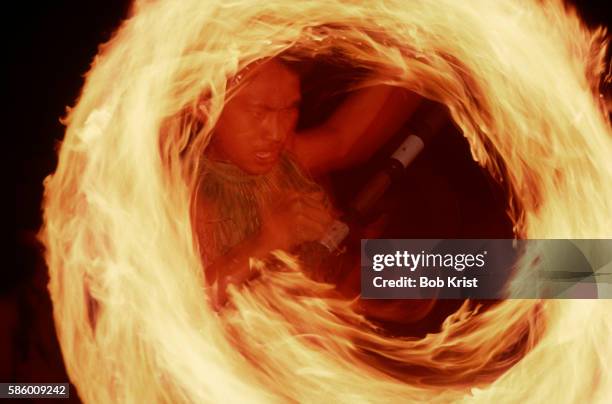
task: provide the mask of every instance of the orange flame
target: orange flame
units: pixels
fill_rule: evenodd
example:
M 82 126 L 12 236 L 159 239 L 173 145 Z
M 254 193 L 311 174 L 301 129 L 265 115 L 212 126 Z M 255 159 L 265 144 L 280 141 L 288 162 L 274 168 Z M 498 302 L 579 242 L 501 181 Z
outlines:
M 421 339 L 388 338 L 351 310 L 350 304 L 325 297 L 328 287 L 308 280 L 292 266 L 284 273 L 267 272 L 247 290 L 232 294 L 236 310 L 219 316 L 210 309 L 199 255 L 194 247 L 188 205 L 201 155 L 226 99 L 226 79 L 254 60 L 289 50 L 296 58 L 341 54 L 355 65 L 378 71 L 378 81 L 402 86 L 446 104 L 471 145 L 473 158 L 511 189 L 510 206 L 517 238 L 610 238 L 612 234 L 612 132 L 597 95 L 606 46 L 605 31 L 586 29 L 573 11 L 556 1 L 514 0 L 435 1 L 330 1 L 238 0 L 230 2 L 185 0 L 138 2 L 113 39 L 99 50 L 77 105 L 70 112 L 56 172 L 45 181 L 43 242 L 46 246 L 55 321 L 68 372 L 84 401 L 91 402 L 351 401 L 604 402 L 612 396 L 612 319 L 609 301 L 506 301 L 481 314 L 468 303 L 447 319 L 441 331 Z M 196 129 L 181 125 L 167 126 L 168 118 L 195 109 L 203 94 L 208 94 L 205 127 Z

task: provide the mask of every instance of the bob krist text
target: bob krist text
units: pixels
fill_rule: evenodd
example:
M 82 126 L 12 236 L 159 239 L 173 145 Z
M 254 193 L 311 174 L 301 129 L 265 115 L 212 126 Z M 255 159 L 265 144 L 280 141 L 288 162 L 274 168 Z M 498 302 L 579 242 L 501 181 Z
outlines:
M 450 270 L 460 272 L 468 270 L 481 270 L 485 267 L 487 251 L 475 254 L 452 254 L 426 253 L 422 251 L 418 253 L 413 253 L 406 251 L 397 251 L 393 254 L 376 254 L 372 256 L 372 270 L 382 274 L 383 269 L 387 275 L 393 270 L 393 279 L 386 279 L 382 276 L 377 276 L 372 279 L 373 286 L 379 288 L 477 288 L 479 279 L 475 276 L 451 276 L 447 274 L 441 275 L 440 271 Z M 397 277 L 396 271 L 410 271 L 408 275 Z

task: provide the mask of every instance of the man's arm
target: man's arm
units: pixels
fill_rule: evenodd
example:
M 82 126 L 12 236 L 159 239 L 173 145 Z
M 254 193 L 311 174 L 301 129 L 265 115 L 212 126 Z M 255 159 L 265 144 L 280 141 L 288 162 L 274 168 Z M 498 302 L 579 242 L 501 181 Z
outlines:
M 380 85 L 359 90 L 350 96 L 333 114 L 323 125 L 294 135 L 289 147 L 292 152 L 304 168 L 314 175 L 321 174 L 331 170 L 347 167 L 366 160 L 395 133 L 400 129 L 417 107 L 421 99 L 419 95 L 401 88 L 384 85 Z

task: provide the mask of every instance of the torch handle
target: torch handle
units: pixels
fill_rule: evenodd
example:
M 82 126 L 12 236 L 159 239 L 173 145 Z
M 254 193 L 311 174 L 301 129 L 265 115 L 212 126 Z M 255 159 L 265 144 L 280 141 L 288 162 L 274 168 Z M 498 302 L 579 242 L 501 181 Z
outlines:
M 384 167 L 371 178 L 353 200 L 346 215 L 340 220 L 335 221 L 325 236 L 319 243 L 331 252 L 337 249 L 349 233 L 349 227 L 346 223 L 355 221 L 360 222 L 368 215 L 387 190 L 391 184 L 401 178 L 407 166 L 415 159 L 425 146 L 443 127 L 448 121 L 448 112 L 445 106 L 425 99 L 414 113 L 414 117 L 406 127 L 407 136 L 404 141 L 386 161 Z

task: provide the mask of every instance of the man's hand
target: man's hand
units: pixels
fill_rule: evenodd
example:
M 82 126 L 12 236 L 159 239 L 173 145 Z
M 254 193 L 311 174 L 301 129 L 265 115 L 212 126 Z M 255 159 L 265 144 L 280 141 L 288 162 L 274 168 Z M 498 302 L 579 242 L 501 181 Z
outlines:
M 291 193 L 277 203 L 272 205 L 264 211 L 262 216 L 261 237 L 269 242 L 272 247 L 289 251 L 294 247 L 305 242 L 320 240 L 323 236 L 333 221 L 333 217 L 329 208 L 325 206 L 323 193 L 311 193 L 305 194 Z
M 207 281 L 214 285 L 213 306 L 219 311 L 227 301 L 227 287 L 231 285 L 238 286 L 258 275 L 250 266 L 250 262 L 253 257 L 262 260 L 272 251 L 279 248 L 289 252 L 293 247 L 305 242 L 317 240 L 321 238 L 333 220 L 331 210 L 326 207 L 324 193 L 298 193 L 294 192 L 271 204 L 262 213 L 262 222 L 261 231 L 258 235 L 244 240 L 222 256 L 216 258 L 206 267 Z M 207 241 L 204 237 L 201 243 L 204 247 Z M 203 237 L 205 233 L 200 231 L 198 236 Z

